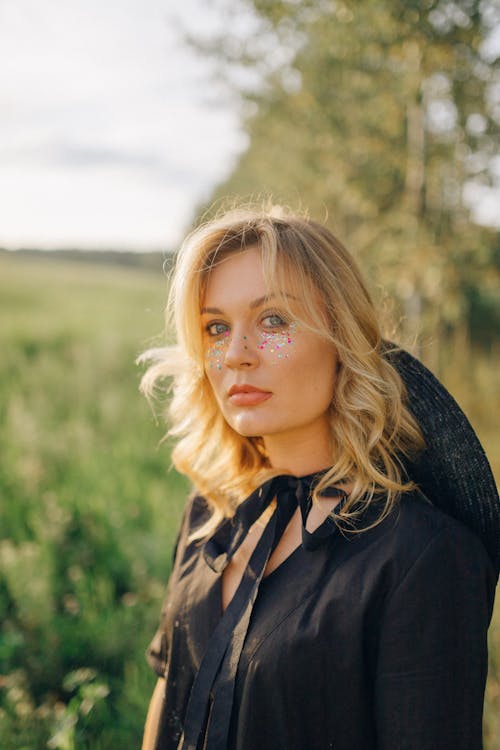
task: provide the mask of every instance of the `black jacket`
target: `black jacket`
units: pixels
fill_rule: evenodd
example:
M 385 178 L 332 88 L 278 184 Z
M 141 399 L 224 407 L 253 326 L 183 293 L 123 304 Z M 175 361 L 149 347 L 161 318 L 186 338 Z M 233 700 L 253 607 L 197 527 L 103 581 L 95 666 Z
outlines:
M 419 492 L 405 495 L 391 515 L 373 529 L 348 537 L 338 534 L 313 552 L 299 546 L 260 586 L 237 671 L 228 750 L 328 750 L 480 750 L 482 746 L 482 710 L 487 667 L 487 630 L 492 611 L 496 574 L 481 542 L 464 526 L 428 503 Z M 205 562 L 202 543 L 187 543 L 188 534 L 206 518 L 206 502 L 198 496 L 187 507 L 159 629 L 149 649 L 149 660 L 158 674 L 166 677 L 166 690 L 157 749 L 176 750 L 182 736 L 185 713 L 193 680 L 221 615 L 221 577 Z

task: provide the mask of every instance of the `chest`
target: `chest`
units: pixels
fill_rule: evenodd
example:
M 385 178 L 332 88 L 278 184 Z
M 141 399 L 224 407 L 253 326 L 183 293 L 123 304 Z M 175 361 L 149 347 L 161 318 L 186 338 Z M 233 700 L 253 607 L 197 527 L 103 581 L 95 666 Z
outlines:
M 303 681 L 305 675 L 314 675 L 324 661 L 328 662 L 327 673 L 345 669 L 347 673 L 363 662 L 363 653 L 372 651 L 367 642 L 376 639 L 378 624 L 371 617 L 377 615 L 378 606 L 373 604 L 382 601 L 380 586 L 385 584 L 383 572 L 368 557 L 359 537 L 349 542 L 339 535 L 332 543 L 310 552 L 299 543 L 279 565 L 276 557 L 270 562 L 277 565 L 263 578 L 254 606 L 241 660 L 242 673 L 246 674 L 248 668 L 257 675 L 256 679 L 283 685 L 284 695 L 294 680 Z M 223 597 L 229 598 L 239 582 L 241 568 L 232 568 L 230 575 L 213 572 L 201 555 L 185 570 L 185 574 L 172 593 L 172 612 L 174 623 L 174 636 L 178 637 L 177 646 L 181 646 L 182 658 L 176 661 L 175 669 L 191 664 L 194 672 L 198 669 L 211 639 L 221 621 Z M 290 539 L 299 540 L 293 536 L 294 526 L 293 521 L 289 528 Z M 284 666 L 288 664 L 293 665 L 294 678 Z M 282 546 L 278 553 L 285 554 L 288 548 Z
M 250 529 L 245 539 L 223 572 L 221 582 L 221 589 L 222 611 L 224 611 L 233 597 L 240 583 L 249 560 L 262 534 L 265 527 L 274 511 L 274 507 L 270 506 Z M 264 577 L 269 576 L 295 552 L 302 542 L 302 521 L 300 511 L 298 507 L 271 555 L 266 566 Z M 322 523 L 338 502 L 338 500 L 326 499 L 313 504 L 308 516 L 306 527 L 308 531 L 312 532 Z
M 367 585 L 375 572 L 357 538 L 350 545 L 340 536 L 315 551 L 308 551 L 300 544 L 264 578 L 259 589 L 239 663 L 235 685 L 231 748 L 269 747 L 269 737 L 280 716 L 283 721 L 277 733 L 287 737 L 298 701 L 307 711 L 296 728 L 297 742 L 288 747 L 329 747 L 324 738 L 331 735 L 329 723 L 335 724 L 332 706 L 339 706 L 340 717 L 353 714 L 342 702 L 342 685 L 349 685 L 349 701 L 355 700 L 356 683 L 369 673 L 366 654 L 376 654 L 365 638 L 376 639 L 377 624 L 367 618 L 367 608 L 373 585 Z M 171 643 L 171 655 L 166 683 L 169 691 L 167 703 L 182 717 L 185 708 L 184 701 L 221 617 L 223 575 L 211 569 L 199 551 L 184 559 L 170 597 L 172 630 L 167 626 Z M 291 541 L 299 541 L 292 519 L 288 528 Z M 261 726 L 266 729 L 261 742 L 254 734 Z M 311 694 L 323 696 L 321 700 L 310 701 Z M 372 747 L 366 743 L 357 745 L 365 750 Z M 318 741 L 309 744 L 316 731 Z M 282 554 L 290 549 L 282 545 Z M 269 714 L 267 724 L 262 718 Z M 254 721 L 257 714 L 262 721 Z

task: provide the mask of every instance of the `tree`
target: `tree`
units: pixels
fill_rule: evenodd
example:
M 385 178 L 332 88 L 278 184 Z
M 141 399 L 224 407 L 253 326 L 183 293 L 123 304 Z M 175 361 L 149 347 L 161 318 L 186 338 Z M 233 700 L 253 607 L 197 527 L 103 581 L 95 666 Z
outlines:
M 195 42 L 205 52 L 215 56 L 227 70 L 226 80 L 240 92 L 249 147 L 226 182 L 212 196 L 273 194 L 281 202 L 305 205 L 314 217 L 325 220 L 357 252 L 375 287 L 382 284 L 390 296 L 398 300 L 407 340 L 418 330 L 436 343 L 421 354 L 438 370 L 438 343 L 455 334 L 462 342 L 478 323 L 485 278 L 499 277 L 495 232 L 474 226 L 463 193 L 474 194 L 475 186 L 492 182 L 491 159 L 498 146 L 500 76 L 487 41 L 492 29 L 500 22 L 500 9 L 493 3 L 478 0 L 410 2 L 363 0 L 240 0 L 224 7 L 234 20 L 244 13 L 253 19 L 250 32 L 224 33 L 218 38 Z M 489 294 L 488 304 L 497 310 L 498 301 Z M 238 24 L 227 22 L 226 28 L 235 29 Z

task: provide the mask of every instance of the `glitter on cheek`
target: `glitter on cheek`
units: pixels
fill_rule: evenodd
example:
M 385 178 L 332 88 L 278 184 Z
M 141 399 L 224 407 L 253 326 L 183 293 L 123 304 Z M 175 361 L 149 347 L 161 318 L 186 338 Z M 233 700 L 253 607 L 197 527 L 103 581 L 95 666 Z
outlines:
M 208 364 L 208 369 L 222 370 L 222 362 L 228 347 L 230 331 L 226 331 L 222 336 L 222 337 L 210 344 L 205 353 L 205 359 Z
M 261 335 L 261 343 L 257 346 L 261 350 L 266 350 L 271 354 L 276 355 L 275 359 L 270 363 L 274 365 L 279 364 L 279 360 L 288 359 L 289 357 L 288 347 L 292 346 L 295 343 L 292 337 L 298 324 L 292 322 L 285 332 L 281 331 L 273 332 L 264 331 Z

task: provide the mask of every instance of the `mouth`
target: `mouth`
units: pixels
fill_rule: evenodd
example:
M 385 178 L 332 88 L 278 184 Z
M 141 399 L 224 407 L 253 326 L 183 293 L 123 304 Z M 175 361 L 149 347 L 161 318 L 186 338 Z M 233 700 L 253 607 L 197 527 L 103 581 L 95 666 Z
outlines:
M 238 406 L 253 406 L 261 403 L 267 400 L 272 396 L 272 392 L 263 390 L 249 385 L 242 385 L 240 386 L 232 386 L 228 392 L 228 399 L 231 404 Z

